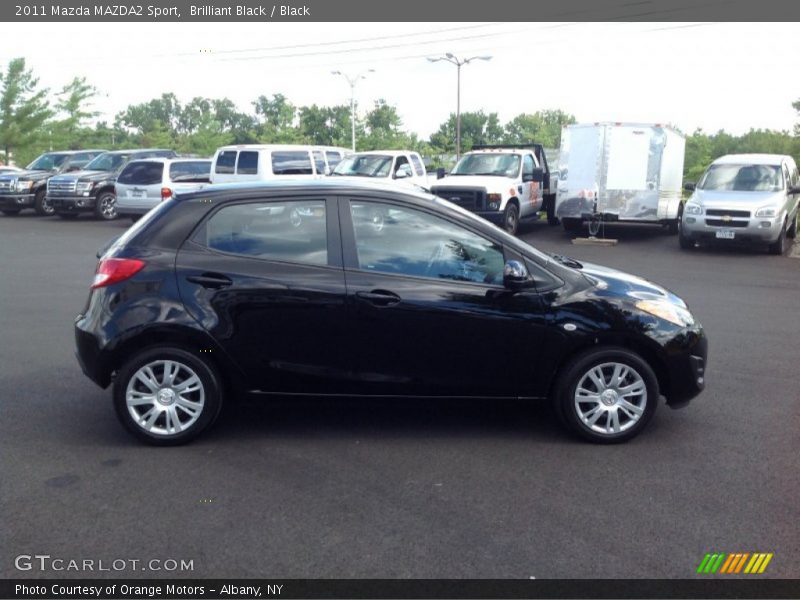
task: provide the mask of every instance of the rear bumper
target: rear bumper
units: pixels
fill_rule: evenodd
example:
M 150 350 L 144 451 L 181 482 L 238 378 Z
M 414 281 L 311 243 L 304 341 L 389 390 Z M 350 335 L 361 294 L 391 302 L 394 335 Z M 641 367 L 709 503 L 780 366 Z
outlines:
M 111 368 L 105 364 L 104 358 L 105 354 L 101 351 L 98 340 L 86 327 L 86 317 L 83 315 L 78 315 L 75 320 L 76 357 L 83 372 L 86 376 L 102 388 L 107 388 L 111 381 Z
M 0 194 L 0 208 L 19 208 L 32 207 L 34 203 L 35 194 Z

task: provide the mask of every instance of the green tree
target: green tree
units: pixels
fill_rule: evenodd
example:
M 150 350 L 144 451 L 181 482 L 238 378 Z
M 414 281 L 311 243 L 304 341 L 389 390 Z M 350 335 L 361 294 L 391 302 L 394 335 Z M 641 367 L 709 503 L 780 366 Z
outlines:
M 342 105 L 331 107 L 318 106 L 314 105 L 301 107 L 299 111 L 299 129 L 302 141 L 306 143 L 321 145 L 350 146 L 351 134 L 351 124 L 350 107 Z M 357 129 L 357 133 L 363 134 Z
M 520 144 L 541 143 L 547 148 L 559 148 L 562 126 L 576 123 L 575 116 L 560 110 L 543 110 L 531 114 L 523 113 L 518 115 L 506 124 L 503 143 Z
M 469 112 L 461 113 L 461 152 L 469 151 L 474 145 L 500 144 L 503 140 L 503 129 L 499 122 L 498 113 L 493 113 L 486 114 L 482 110 L 475 112 Z M 448 120 L 440 125 L 439 130 L 430 137 L 431 145 L 445 152 L 455 152 L 456 140 L 456 114 L 451 114 Z
M 374 107 L 366 116 L 364 122 L 365 134 L 363 138 L 359 138 L 357 144 L 359 149 L 367 150 L 380 149 L 407 149 L 411 147 L 412 143 L 411 137 L 402 129 L 402 121 L 395 106 L 387 104 L 385 100 L 381 99 L 375 102 Z
M 10 61 L 4 73 L 0 74 L 0 145 L 3 149 L 7 158 L 12 157 L 12 151 L 22 150 L 34 147 L 43 133 L 43 125 L 52 114 L 47 97 L 48 92 L 46 88 L 39 89 L 39 81 L 27 67 L 24 58 L 15 58 Z
M 56 108 L 59 114 L 65 115 L 62 119 L 55 121 L 52 126 L 54 145 L 59 148 L 79 149 L 84 147 L 92 132 L 88 125 L 88 120 L 97 116 L 99 112 L 91 110 L 91 101 L 98 93 L 95 87 L 87 83 L 85 78 L 76 77 L 57 94 Z
M 292 143 L 298 141 L 300 133 L 295 123 L 297 115 L 297 109 L 283 94 L 274 94 L 271 98 L 261 95 L 252 104 L 255 110 L 257 125 L 257 133 L 259 141 L 266 143 Z

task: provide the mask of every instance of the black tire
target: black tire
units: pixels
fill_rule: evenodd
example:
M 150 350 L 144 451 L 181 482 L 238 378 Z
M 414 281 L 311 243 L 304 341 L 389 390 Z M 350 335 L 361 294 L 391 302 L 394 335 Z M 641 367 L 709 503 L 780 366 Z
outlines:
M 560 224 L 560 220 L 555 214 L 555 209 L 556 195 L 551 195 L 545 199 L 546 205 L 546 211 L 547 221 L 549 226 L 556 226 Z
M 152 445 L 165 446 L 184 444 L 194 439 L 214 423 L 219 415 L 223 402 L 223 386 L 214 366 L 194 353 L 175 347 L 166 346 L 162 347 L 152 347 L 136 354 L 127 361 L 118 372 L 114 382 L 113 393 L 113 402 L 117 416 L 124 427 L 137 438 Z M 137 422 L 127 406 L 126 397 L 128 387 L 138 370 L 148 364 L 163 360 L 173 361 L 186 366 L 197 375 L 201 383 L 204 396 L 202 407 L 196 419 L 179 433 L 155 433 L 147 430 Z M 144 405 L 139 416 L 143 418 L 147 413 L 147 405 Z M 154 425 L 161 422 L 163 417 L 157 416 Z M 167 412 L 165 408 L 160 408 L 161 414 Z M 156 367 L 153 371 L 158 378 L 158 372 Z M 189 413 L 180 413 L 183 417 Z
M 565 231 L 571 233 L 580 233 L 582 230 L 582 220 L 577 218 L 564 218 L 560 220 Z
M 769 254 L 774 255 L 782 255 L 786 252 L 787 248 L 787 225 L 785 221 L 784 223 L 781 232 L 777 240 L 768 246 L 768 250 Z
M 7 216 L 15 216 L 19 214 L 21 209 L 2 209 L 2 213 Z
M 787 237 L 792 238 L 790 239 L 795 239 L 797 234 L 797 228 L 798 216 L 796 215 L 789 227 L 787 231 Z
M 503 216 L 503 229 L 511 235 L 516 235 L 519 227 L 519 208 L 516 202 L 509 201 L 505 209 Z
M 680 231 L 680 215 L 677 219 L 669 221 L 666 226 L 666 230 L 667 234 L 672 235 L 677 235 Z
M 651 367 L 636 353 L 620 347 L 592 348 L 574 358 L 561 370 L 553 390 L 553 399 L 555 411 L 563 425 L 576 434 L 594 443 L 607 444 L 625 442 L 639 434 L 647 425 L 655 413 L 659 402 L 659 388 L 657 379 Z M 578 412 L 575 399 L 576 389 L 591 369 L 610 363 L 625 365 L 639 377 L 646 393 L 634 400 L 642 411 L 636 420 L 630 419 L 620 408 L 615 410 L 621 415 L 620 420 L 625 429 L 615 433 L 601 433 L 596 431 L 583 421 Z M 598 407 L 604 410 L 607 416 L 611 411 L 604 408 L 605 404 L 597 403 Z M 606 417 L 606 426 L 610 421 L 611 417 Z M 581 403 L 591 406 L 591 402 Z M 604 369 L 611 370 L 611 366 Z
M 96 198 L 94 210 L 94 214 L 97 219 L 105 220 L 109 221 L 117 218 L 116 202 L 116 198 L 113 191 L 103 191 Z
M 52 216 L 55 212 L 54 207 L 46 199 L 46 189 L 42 189 L 36 193 L 34 200 L 34 209 L 37 215 L 44 216 Z
M 684 250 L 693 250 L 695 247 L 695 241 L 690 238 L 686 237 L 679 230 L 678 237 L 679 247 Z
M 62 219 L 67 220 L 73 220 L 77 218 L 79 216 L 78 213 L 66 213 L 56 212 L 57 216 Z

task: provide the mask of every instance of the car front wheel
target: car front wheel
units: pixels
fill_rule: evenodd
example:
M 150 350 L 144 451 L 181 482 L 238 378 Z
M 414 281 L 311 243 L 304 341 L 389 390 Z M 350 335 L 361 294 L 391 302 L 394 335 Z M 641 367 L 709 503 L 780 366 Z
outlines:
M 117 218 L 116 198 L 114 192 L 104 192 L 97 196 L 94 213 L 96 218 L 104 220 L 113 220 Z
M 646 362 L 636 354 L 624 348 L 597 348 L 581 354 L 570 362 L 563 371 L 556 385 L 554 399 L 557 413 L 565 426 L 582 437 L 596 443 L 619 443 L 631 439 L 643 430 L 655 412 L 659 397 L 658 383 L 654 372 Z
M 217 374 L 212 366 L 191 352 L 173 347 L 148 349 L 130 358 L 119 371 L 114 383 L 113 398 L 116 413 L 123 425 L 139 439 L 154 445 L 175 445 L 185 443 L 195 438 L 214 422 L 222 407 L 222 389 Z

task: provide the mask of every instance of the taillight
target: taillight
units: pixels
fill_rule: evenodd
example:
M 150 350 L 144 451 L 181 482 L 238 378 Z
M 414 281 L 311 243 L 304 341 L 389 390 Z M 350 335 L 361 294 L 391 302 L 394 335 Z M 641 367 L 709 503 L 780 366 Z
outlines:
M 146 262 L 136 259 L 114 258 L 100 260 L 98 264 L 94 280 L 90 289 L 95 289 L 117 283 L 126 280 L 138 272 L 145 266 Z
M 161 197 L 162 201 L 166 200 L 172 197 L 173 193 L 171 189 L 166 187 L 162 187 L 161 190 Z

